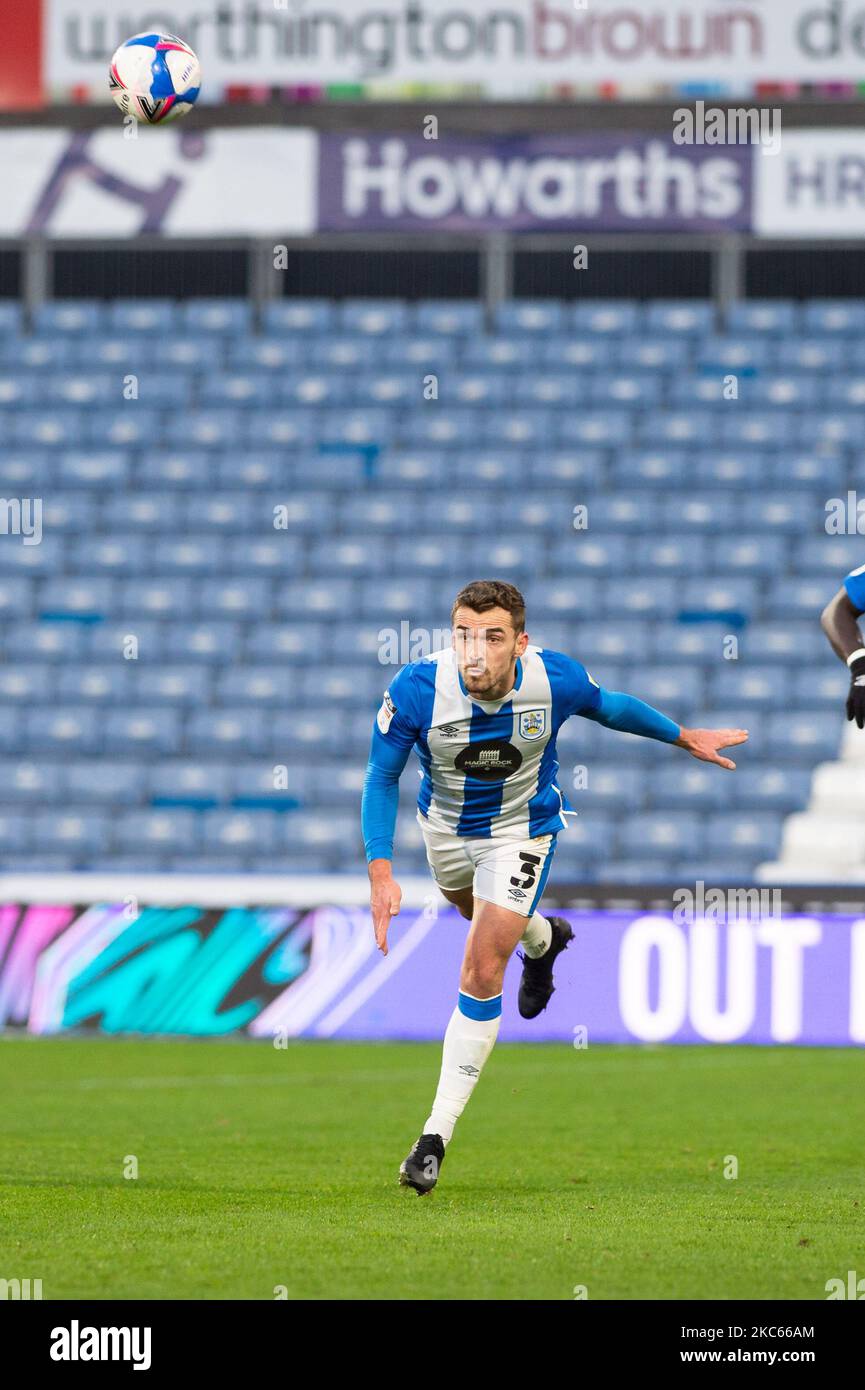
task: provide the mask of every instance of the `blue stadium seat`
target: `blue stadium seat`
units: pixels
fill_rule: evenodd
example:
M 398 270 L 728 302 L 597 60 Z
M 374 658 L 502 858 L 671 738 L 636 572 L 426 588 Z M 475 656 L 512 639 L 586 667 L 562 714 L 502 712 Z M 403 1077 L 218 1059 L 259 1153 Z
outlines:
M 613 577 L 605 582 L 603 588 L 604 607 L 609 615 L 640 614 L 644 617 L 669 617 L 679 606 L 679 588 L 676 582 L 665 576 L 641 575 L 638 579 Z
M 661 621 L 653 628 L 650 635 L 653 660 L 672 663 L 717 662 L 723 656 L 725 640 L 730 637 L 729 624 L 717 622 L 679 622 Z
M 131 663 L 116 664 L 94 663 L 59 667 L 57 674 L 57 698 L 65 704 L 129 704 L 133 689 Z M 50 687 L 47 680 L 44 685 L 46 693 L 42 698 L 46 698 Z
M 242 576 L 220 579 L 205 579 L 196 585 L 200 616 L 205 619 L 231 618 L 252 619 L 270 611 L 272 600 L 272 580 L 263 578 Z
M 72 581 L 67 578 L 46 580 L 41 583 L 38 603 L 40 614 L 47 620 L 60 618 L 71 619 L 85 622 L 102 620 L 110 613 L 115 600 L 116 586 L 112 579 L 102 576 L 94 578 L 78 576 Z
M 651 794 L 652 802 L 659 810 L 672 811 L 683 809 L 691 809 L 696 812 L 705 812 L 729 807 L 732 803 L 734 794 L 733 778 L 726 776 L 716 767 L 699 763 L 692 759 L 685 759 L 685 763 L 678 757 L 670 760 L 670 764 L 653 772 Z
M 206 449 L 183 449 L 142 450 L 136 476 L 147 490 L 157 490 L 168 489 L 182 491 L 193 489 L 205 490 L 213 483 L 214 463 L 214 453 Z
M 792 677 L 792 688 L 794 704 L 801 709 L 811 708 L 843 711 L 850 684 L 849 672 L 839 663 L 835 662 L 831 665 L 827 664 L 816 670 L 794 670 Z
M 131 748 L 141 751 L 139 755 L 147 756 L 152 753 L 173 753 L 180 747 L 182 731 L 180 712 L 175 709 L 151 706 L 110 711 L 103 718 L 102 736 L 106 752 L 119 751 L 128 753 Z
M 571 639 L 575 654 L 584 662 L 625 660 L 641 667 L 649 654 L 649 637 L 645 624 L 634 621 L 618 621 L 614 619 L 602 621 L 583 621 L 574 631 Z
M 225 757 L 238 753 L 245 755 L 267 752 L 277 741 L 275 734 L 275 721 L 263 722 L 260 715 L 253 707 L 231 707 L 191 711 L 186 723 L 185 741 L 188 751 L 194 754 L 218 754 Z M 172 748 L 164 751 L 177 751 Z
M 586 333 L 622 337 L 629 334 L 635 334 L 642 325 L 640 308 L 635 301 L 623 300 L 577 300 L 571 309 L 569 316 L 573 327 Z
M 754 665 L 751 661 L 726 661 L 710 675 L 710 698 L 714 703 L 725 704 L 735 707 L 774 710 L 780 709 L 789 698 L 789 676 L 784 666 Z
M 245 632 L 244 651 L 246 659 L 259 663 L 284 661 L 289 664 L 308 653 L 323 653 L 330 648 L 328 629 L 322 624 L 305 622 L 299 624 L 258 622 Z
M 617 359 L 619 365 L 626 368 L 640 368 L 644 370 L 658 372 L 680 369 L 692 360 L 693 346 L 686 337 L 673 337 L 666 335 L 653 337 L 647 332 L 634 339 L 624 339 L 618 344 Z
M 529 341 L 528 347 L 532 355 L 526 358 L 526 365 L 532 365 L 539 360 L 547 370 L 564 371 L 576 371 L 578 378 L 591 370 L 607 370 L 617 360 L 616 349 L 622 350 L 630 340 L 565 336 L 551 336 L 536 344 Z M 632 365 L 620 359 L 625 366 Z
M 37 623 L 15 623 L 8 626 L 5 633 L 4 649 L 7 656 L 23 660 L 37 659 L 63 662 L 81 659 L 85 644 L 85 631 L 74 623 L 45 621 Z
M 112 827 L 112 839 L 121 853 L 140 852 L 144 853 L 161 852 L 191 852 L 198 843 L 200 823 L 198 816 L 190 809 L 160 808 L 125 811 L 118 815 Z
M 711 372 L 724 375 L 732 374 L 744 380 L 774 361 L 775 344 L 756 338 L 745 335 L 707 337 L 697 346 L 693 364 L 702 372 Z
M 251 310 L 248 301 L 240 299 L 220 299 L 215 297 L 180 301 L 177 307 L 177 321 L 180 329 L 185 329 L 193 335 L 198 332 L 226 334 L 236 338 L 248 331 L 251 319 Z
M 51 751 L 69 750 L 76 755 L 95 751 L 100 743 L 106 716 L 92 708 L 81 706 L 62 706 L 55 703 L 51 709 L 32 709 L 23 713 L 23 746 L 28 749 Z
M 782 712 L 766 715 L 765 741 L 760 745 L 764 755 L 783 760 L 784 764 L 798 763 L 812 769 L 817 762 L 837 758 L 843 729 L 843 720 L 837 710 L 821 712 L 812 710 L 796 711 L 786 709 Z
M 3 806 L 12 805 L 22 808 L 28 805 L 51 804 L 64 794 L 67 783 L 64 774 L 64 767 L 40 757 L 38 762 L 30 758 L 9 758 L 0 759 L 0 802 Z
M 736 302 L 728 307 L 726 317 L 728 331 L 736 333 L 763 334 L 777 335 L 778 339 L 794 335 L 799 327 L 799 306 L 790 300 L 761 300 L 755 299 Z
M 617 451 L 612 464 L 612 481 L 628 486 L 652 487 L 661 488 L 682 486 L 694 476 L 692 456 L 674 447 L 663 446 L 658 448 Z
M 541 300 L 513 300 L 499 305 L 494 312 L 493 321 L 495 330 L 504 334 L 520 333 L 546 335 L 560 331 L 564 326 L 563 306 L 556 300 L 543 299 Z
M 647 851 L 670 857 L 685 858 L 691 861 L 698 861 L 708 848 L 708 840 L 702 820 L 696 816 L 692 810 L 677 810 L 668 812 L 658 811 L 628 817 L 620 827 L 619 836 L 620 844 L 624 853 L 632 856 L 645 855 Z
M 226 359 L 229 367 L 244 370 L 253 369 L 257 372 L 279 373 L 300 365 L 303 360 L 304 341 L 277 337 L 254 338 L 242 337 L 237 340 L 228 340 Z
M 0 701 L 29 708 L 34 705 L 49 704 L 53 703 L 57 694 L 55 672 L 50 665 L 24 664 L 16 663 L 11 666 L 0 666 Z
M 109 847 L 115 822 L 110 814 L 90 811 L 86 808 L 69 807 L 61 810 L 47 811 L 35 816 L 32 825 L 32 844 L 44 851 L 63 849 L 75 855 L 76 859 L 94 853 L 104 853 Z
M 202 622 L 172 622 L 164 624 L 161 631 L 164 648 L 163 659 L 181 662 L 195 661 L 212 665 L 227 663 L 235 660 L 241 638 L 241 625 L 227 620 L 217 620 Z M 142 648 L 149 653 L 150 645 L 143 637 Z M 244 620 L 243 631 L 247 627 Z
M 118 298 L 106 305 L 105 323 L 108 333 L 160 334 L 167 338 L 174 331 L 177 306 L 171 299 L 150 299 Z
M 248 853 L 253 854 L 270 853 L 277 847 L 280 823 L 271 813 L 264 809 L 248 810 L 235 809 L 231 810 L 216 810 L 204 812 L 201 818 L 202 843 L 205 850 L 228 852 L 235 854 Z
M 830 335 L 861 336 L 865 328 L 865 307 L 860 300 L 830 299 L 816 299 L 805 303 L 802 309 L 802 322 L 805 334 Z
M 715 306 L 709 301 L 683 299 L 679 300 L 655 300 L 648 303 L 645 310 L 644 322 L 647 332 L 659 335 L 693 337 L 710 333 L 714 327 L 715 317 Z
M 449 337 L 469 338 L 477 335 L 481 332 L 483 324 L 483 308 L 477 301 L 449 300 L 418 302 L 415 311 L 415 328 L 420 332 Z
M 714 813 L 708 821 L 708 831 L 713 854 L 722 856 L 737 853 L 745 854 L 750 861 L 774 858 L 779 847 L 781 836 L 781 826 L 778 816 L 769 812 L 737 810 L 729 813 Z
M 50 301 L 37 306 L 33 316 L 34 330 L 39 335 L 52 336 L 64 334 L 94 333 L 106 327 L 106 306 L 96 300 L 82 300 L 65 299 Z
M 290 765 L 262 757 L 258 762 L 232 763 L 225 771 L 228 785 L 225 797 L 220 795 L 219 800 L 229 799 L 234 809 L 245 810 L 266 807 L 281 813 L 308 803 L 313 779 L 313 768 L 308 764 L 301 766 L 294 760 Z
M 52 800 L 68 799 L 73 805 L 85 806 L 91 803 L 111 807 L 132 807 L 143 802 L 145 794 L 146 769 L 139 764 L 131 761 L 123 762 L 113 757 L 107 760 L 95 759 L 69 763 L 60 770 L 60 786 L 53 794 Z
M 630 547 L 630 540 L 626 536 L 614 534 L 596 534 L 591 527 L 585 532 L 572 532 L 572 536 L 566 541 L 553 543 L 548 552 L 550 566 L 554 574 L 601 574 L 620 575 L 625 565 Z
M 298 299 L 286 298 L 268 303 L 262 309 L 262 325 L 265 331 L 275 336 L 286 334 L 322 337 L 334 330 L 337 311 L 335 306 L 331 301 L 323 299 Z
M 340 328 L 349 333 L 356 333 L 366 337 L 385 338 L 395 333 L 405 331 L 409 326 L 409 308 L 404 300 L 368 299 L 364 300 L 349 300 L 340 305 L 337 312 Z
M 152 806 L 162 808 L 186 808 L 192 810 L 213 809 L 229 800 L 233 784 L 233 771 L 231 767 L 208 761 L 196 761 L 188 759 L 164 759 L 145 770 L 146 787 L 141 790 Z
M 756 810 L 765 809 L 787 813 L 804 808 L 808 799 L 812 775 L 810 770 L 770 763 L 766 765 L 746 768 L 737 768 L 733 789 L 736 800 L 742 807 Z
M 687 668 L 670 668 L 666 664 L 657 666 L 647 665 L 634 672 L 630 679 L 629 690 L 640 698 L 666 712 L 673 718 L 686 722 L 691 709 L 703 700 L 704 684 L 703 674 L 697 667 Z

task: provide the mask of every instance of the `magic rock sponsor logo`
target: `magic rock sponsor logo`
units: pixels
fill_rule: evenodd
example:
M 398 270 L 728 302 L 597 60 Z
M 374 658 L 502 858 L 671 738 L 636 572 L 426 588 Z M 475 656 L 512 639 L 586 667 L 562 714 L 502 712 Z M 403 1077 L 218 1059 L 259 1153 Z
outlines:
M 504 780 L 518 770 L 522 763 L 522 754 L 511 743 L 503 741 L 488 741 L 470 744 L 459 752 L 455 760 L 455 767 L 468 777 L 483 781 L 499 781 Z

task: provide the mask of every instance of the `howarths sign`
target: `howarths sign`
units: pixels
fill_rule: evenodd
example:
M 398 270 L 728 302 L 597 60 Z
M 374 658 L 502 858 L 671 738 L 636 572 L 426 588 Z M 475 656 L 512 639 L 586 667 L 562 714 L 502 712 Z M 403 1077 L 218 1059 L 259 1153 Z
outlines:
M 752 149 L 747 146 L 676 146 L 671 139 L 603 133 L 584 136 L 425 140 L 422 136 L 365 138 L 329 135 L 321 138 L 319 174 L 319 225 L 322 230 L 505 229 L 517 231 L 594 229 L 609 230 L 748 230 L 751 216 Z

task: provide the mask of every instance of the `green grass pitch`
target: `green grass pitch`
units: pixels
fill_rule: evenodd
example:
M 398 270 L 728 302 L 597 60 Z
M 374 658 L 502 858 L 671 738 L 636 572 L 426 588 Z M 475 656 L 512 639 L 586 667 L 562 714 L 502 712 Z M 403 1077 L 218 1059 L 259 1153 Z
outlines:
M 570 1299 L 581 1284 L 591 1299 L 825 1299 L 826 1279 L 865 1272 L 865 1199 L 862 1195 L 862 1134 L 865 1127 L 865 1054 L 854 1050 L 658 1047 L 498 1045 L 450 1146 L 437 1190 L 423 1199 L 397 1185 L 397 1168 L 427 1115 L 440 1064 L 438 1045 L 297 1043 L 284 1048 L 247 1043 L 0 1038 L 0 1278 L 42 1278 L 44 1298 L 273 1299 L 281 1286 L 291 1299 Z M 127 1155 L 137 1158 L 138 1179 L 123 1177 Z M 738 1159 L 738 1178 L 724 1178 L 727 1155 Z

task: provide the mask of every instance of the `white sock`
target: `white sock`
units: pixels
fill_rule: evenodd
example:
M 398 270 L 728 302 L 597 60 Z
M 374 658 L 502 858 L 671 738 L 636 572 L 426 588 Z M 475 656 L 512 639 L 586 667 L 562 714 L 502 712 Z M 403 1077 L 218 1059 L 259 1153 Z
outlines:
M 549 922 L 539 912 L 535 911 L 527 923 L 526 930 L 520 940 L 520 944 L 528 958 L 535 959 L 545 954 L 551 943 L 552 930 Z
M 501 1010 L 501 995 L 489 1000 L 477 1000 L 461 992 L 445 1033 L 440 1077 L 432 1111 L 421 1132 L 439 1134 L 446 1145 L 450 1141 L 457 1120 L 465 1107 L 494 1044 L 499 1030 Z M 493 1017 L 477 1018 L 463 1012 L 467 1007 L 473 1014 L 495 1012 Z

